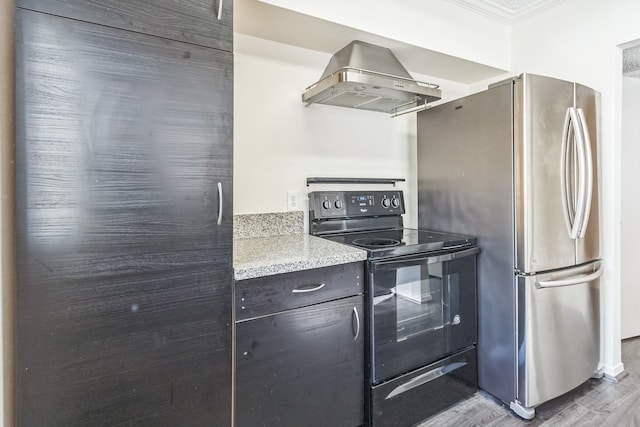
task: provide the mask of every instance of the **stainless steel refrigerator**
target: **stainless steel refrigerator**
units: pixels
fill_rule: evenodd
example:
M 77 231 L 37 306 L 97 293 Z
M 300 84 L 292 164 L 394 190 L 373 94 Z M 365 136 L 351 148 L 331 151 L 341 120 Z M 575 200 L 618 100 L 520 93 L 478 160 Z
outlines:
M 530 74 L 525 74 L 492 86 L 488 90 L 437 106 L 418 114 L 418 191 L 420 228 L 477 235 L 481 251 L 478 260 L 478 386 L 506 403 L 520 416 L 527 419 L 534 418 L 536 406 L 567 392 L 594 376 L 600 376 L 600 278 L 597 157 L 600 96 L 596 91 L 576 83 Z

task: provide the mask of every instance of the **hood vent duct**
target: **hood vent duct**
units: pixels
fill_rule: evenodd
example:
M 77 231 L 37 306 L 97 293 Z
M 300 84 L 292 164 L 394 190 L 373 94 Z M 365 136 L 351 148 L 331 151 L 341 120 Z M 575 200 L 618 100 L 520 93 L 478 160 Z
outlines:
M 354 40 L 333 55 L 320 80 L 307 88 L 302 96 L 302 101 L 309 105 L 315 103 L 332 105 L 387 113 L 397 115 L 426 108 L 426 104 L 441 99 L 441 92 L 438 85 L 416 81 L 412 77 L 395 56 L 390 49 L 360 41 Z

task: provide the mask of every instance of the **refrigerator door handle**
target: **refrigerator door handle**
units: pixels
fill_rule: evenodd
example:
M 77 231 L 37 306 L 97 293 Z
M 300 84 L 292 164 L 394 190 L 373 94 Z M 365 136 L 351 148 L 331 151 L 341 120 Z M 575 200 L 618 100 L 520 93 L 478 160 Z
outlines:
M 565 118 L 561 152 L 561 171 L 560 175 L 561 181 L 561 191 L 563 211 L 565 222 L 569 236 L 571 237 L 574 224 L 575 214 L 572 192 L 573 181 L 569 177 L 569 173 L 571 166 L 573 147 L 573 129 L 571 125 L 571 116 L 570 112 L 571 108 L 567 109 Z
M 579 227 L 579 238 L 584 238 L 586 231 L 590 214 L 591 203 L 593 191 L 593 168 L 591 147 L 591 143 L 589 133 L 587 126 L 587 121 L 584 112 L 581 108 L 576 108 L 578 114 L 581 131 L 581 141 L 584 147 L 583 166 L 586 174 L 585 181 L 585 194 L 583 202 L 583 217 Z
M 586 195 L 586 186 L 587 172 L 585 166 L 585 159 L 584 140 L 578 112 L 575 107 L 570 107 L 567 111 L 565 119 L 565 129 L 563 133 L 561 172 L 562 199 L 563 201 L 565 221 L 570 239 L 578 239 L 580 227 L 583 223 L 585 210 L 584 206 Z M 572 186 L 575 180 L 569 178 L 574 149 L 576 150 L 578 159 L 577 171 L 573 171 L 573 179 L 577 173 L 577 200 L 574 205 Z
M 592 273 L 588 274 L 583 274 L 565 279 L 548 281 L 542 281 L 536 282 L 536 288 L 549 288 L 558 287 L 569 286 L 587 283 L 592 281 L 602 276 L 603 270 L 601 264 L 597 270 Z
M 572 230 L 572 238 L 577 239 L 579 235 L 579 230 L 583 222 L 585 210 L 584 205 L 586 194 L 586 175 L 584 141 L 580 119 L 576 108 L 571 108 L 570 110 L 572 126 L 574 130 L 574 135 L 576 139 L 576 144 L 578 160 L 577 175 L 578 173 L 578 184 L 576 208 L 576 213 Z

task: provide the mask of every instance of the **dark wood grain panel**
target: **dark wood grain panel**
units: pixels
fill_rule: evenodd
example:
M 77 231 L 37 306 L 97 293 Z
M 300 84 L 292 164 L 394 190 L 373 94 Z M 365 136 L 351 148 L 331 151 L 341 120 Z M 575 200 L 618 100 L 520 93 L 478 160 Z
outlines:
M 231 425 L 231 389 L 232 121 L 233 63 L 229 53 L 19 9 L 16 16 L 17 70 L 17 204 L 17 301 L 16 384 L 17 424 L 21 426 L 86 426 L 90 425 L 219 426 Z M 226 194 L 222 226 L 217 225 L 218 198 L 216 188 L 219 181 Z
M 236 281 L 235 288 L 236 320 L 239 321 L 287 310 L 362 293 L 364 289 L 364 262 L 357 262 L 326 267 Z M 294 289 L 307 289 L 322 286 L 320 289 L 314 291 L 294 293 Z
M 233 0 L 74 0 L 16 0 L 18 7 L 60 16 L 166 38 L 218 49 L 231 52 L 233 47 Z M 218 9 L 221 1 L 223 8 L 220 21 L 218 19 Z
M 363 296 L 355 296 L 288 311 L 236 324 L 236 426 L 241 427 L 268 426 L 273 427 L 355 427 L 363 423 L 364 366 L 363 330 L 354 341 L 354 307 L 358 312 L 362 321 Z

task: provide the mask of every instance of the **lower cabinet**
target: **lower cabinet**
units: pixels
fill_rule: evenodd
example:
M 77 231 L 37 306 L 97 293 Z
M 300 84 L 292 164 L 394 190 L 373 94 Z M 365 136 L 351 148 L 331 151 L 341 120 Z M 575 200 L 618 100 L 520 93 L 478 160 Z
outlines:
M 355 427 L 363 424 L 364 390 L 364 336 L 363 295 L 352 296 L 293 309 L 238 322 L 236 328 L 236 414 L 235 423 L 237 427 L 271 426 L 276 427 L 327 427 Z

